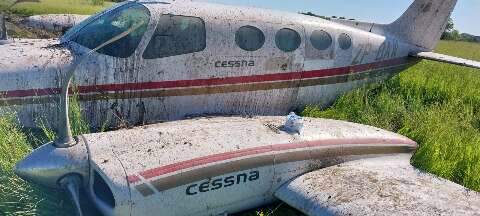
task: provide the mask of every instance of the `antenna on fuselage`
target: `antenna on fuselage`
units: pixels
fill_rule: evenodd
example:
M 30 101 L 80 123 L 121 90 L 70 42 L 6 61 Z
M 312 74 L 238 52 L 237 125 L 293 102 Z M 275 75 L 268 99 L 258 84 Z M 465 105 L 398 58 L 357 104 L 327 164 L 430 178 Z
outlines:
M 138 24 L 132 27 L 126 31 L 114 37 L 98 46 L 76 60 L 74 60 L 73 64 L 69 67 L 67 72 L 64 77 L 62 85 L 60 103 L 60 115 L 61 119 L 59 120 L 58 129 L 58 137 L 54 143 L 55 147 L 60 148 L 67 148 L 76 145 L 77 142 L 74 140 L 71 128 L 69 117 L 69 105 L 68 105 L 70 85 L 75 71 L 78 66 L 91 54 L 108 45 L 123 38 L 140 27 L 145 23 L 143 21 Z

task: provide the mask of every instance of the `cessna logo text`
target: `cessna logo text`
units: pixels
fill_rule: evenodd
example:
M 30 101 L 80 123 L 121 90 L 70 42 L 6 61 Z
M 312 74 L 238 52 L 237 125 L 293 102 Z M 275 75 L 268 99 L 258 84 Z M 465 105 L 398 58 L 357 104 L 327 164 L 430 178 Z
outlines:
M 244 60 L 238 60 L 234 61 L 216 61 L 215 63 L 215 67 L 251 67 L 255 66 L 255 62 L 251 60 L 250 61 Z
M 233 176 L 229 176 L 224 178 L 218 178 L 211 180 L 206 181 L 202 183 L 197 184 L 193 184 L 187 187 L 186 192 L 187 195 L 192 196 L 190 195 L 195 195 L 199 193 L 204 193 L 206 192 L 218 190 L 222 188 L 230 187 L 235 185 L 242 184 L 249 182 L 252 182 L 257 180 L 260 178 L 259 171 L 252 171 L 248 173 L 241 173 Z

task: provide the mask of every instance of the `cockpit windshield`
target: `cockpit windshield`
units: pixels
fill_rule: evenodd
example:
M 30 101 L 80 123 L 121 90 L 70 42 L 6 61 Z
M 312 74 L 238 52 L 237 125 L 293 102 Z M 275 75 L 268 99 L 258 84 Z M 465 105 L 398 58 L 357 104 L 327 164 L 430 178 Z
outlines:
M 98 50 L 97 52 L 114 57 L 125 58 L 129 57 L 134 53 L 147 29 L 150 18 L 150 11 L 144 6 L 137 3 L 130 3 L 122 6 L 106 14 L 102 15 L 82 28 L 77 34 L 72 37 L 72 41 L 77 43 L 90 49 L 93 49 L 112 39 L 126 32 L 130 32 L 128 35 Z

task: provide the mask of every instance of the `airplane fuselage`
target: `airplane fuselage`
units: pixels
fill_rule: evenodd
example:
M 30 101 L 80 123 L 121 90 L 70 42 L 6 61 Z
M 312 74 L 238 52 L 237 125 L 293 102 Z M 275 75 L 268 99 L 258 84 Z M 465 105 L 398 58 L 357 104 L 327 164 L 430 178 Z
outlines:
M 80 65 L 75 74 L 75 83 L 82 108 L 87 119 L 94 127 L 106 123 L 117 126 L 121 121 L 132 125 L 165 120 L 174 120 L 196 115 L 213 114 L 278 115 L 312 104 L 324 106 L 331 104 L 339 95 L 367 83 L 383 81 L 417 61 L 408 58 L 409 53 L 421 49 L 389 36 L 382 35 L 379 30 L 366 31 L 314 17 L 291 13 L 252 8 L 245 8 L 193 2 L 181 3 L 128 3 L 105 12 L 75 27 L 62 38 L 64 59 L 76 59 L 89 50 L 88 46 L 95 43 L 95 39 L 110 34 L 102 24 L 116 18 L 107 17 L 134 9 L 135 21 L 144 21 L 145 26 L 135 30 L 129 38 L 124 40 L 127 45 L 116 45 L 91 55 Z M 32 119 L 44 118 L 48 122 L 56 122 L 57 98 L 61 76 L 65 70 L 60 67 L 51 67 L 33 72 L 27 70 L 19 72 L 14 70 L 14 66 L 0 66 L 0 75 L 8 77 L 0 80 L 0 93 L 4 95 L 0 104 L 6 107 L 16 106 L 24 124 L 34 126 Z

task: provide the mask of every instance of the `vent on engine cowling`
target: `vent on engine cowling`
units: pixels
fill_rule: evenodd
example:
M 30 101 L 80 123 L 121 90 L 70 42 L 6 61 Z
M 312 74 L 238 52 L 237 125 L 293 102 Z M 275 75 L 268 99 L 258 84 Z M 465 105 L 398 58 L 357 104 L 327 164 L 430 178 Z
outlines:
M 95 196 L 106 204 L 113 208 L 115 207 L 115 200 L 112 192 L 110 188 L 105 181 L 96 170 L 94 173 L 94 178 L 93 189 Z

